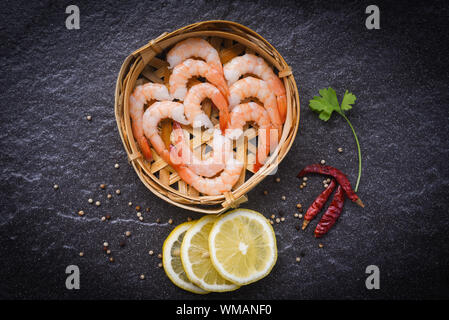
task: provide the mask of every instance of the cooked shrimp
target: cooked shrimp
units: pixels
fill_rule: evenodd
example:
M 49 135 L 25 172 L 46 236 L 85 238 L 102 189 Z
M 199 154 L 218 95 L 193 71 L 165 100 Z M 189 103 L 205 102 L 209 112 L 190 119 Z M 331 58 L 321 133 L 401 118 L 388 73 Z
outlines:
M 130 106 L 129 110 L 132 121 L 132 128 L 133 134 L 138 144 L 145 159 L 150 160 L 152 159 L 152 155 L 150 147 L 144 135 L 142 121 L 144 110 L 144 104 L 152 100 L 172 100 L 167 88 L 165 85 L 152 83 L 147 83 L 136 87 L 130 98 Z
M 188 59 L 183 62 L 174 68 L 169 80 L 170 92 L 173 97 L 182 101 L 183 101 L 187 93 L 187 83 L 190 78 L 194 76 L 200 76 L 206 78 L 211 83 L 215 85 L 220 91 L 224 97 L 228 97 L 228 89 L 227 84 L 222 73 L 210 67 L 206 62 L 199 60 Z
M 189 58 L 194 57 L 198 57 L 206 61 L 210 65 L 222 74 L 223 73 L 222 64 L 218 53 L 216 49 L 208 42 L 200 38 L 189 38 L 176 44 L 167 54 L 167 61 L 170 65 L 170 69 L 174 68 L 182 62 Z
M 252 77 L 247 77 L 242 79 L 235 82 L 230 88 L 229 104 L 231 109 L 237 105 L 240 104 L 243 99 L 250 97 L 255 97 L 262 102 L 270 117 L 272 125 L 276 129 L 281 130 L 282 124 L 277 106 L 276 98 L 274 94 L 269 87 L 265 81 Z
M 259 127 L 258 132 L 259 137 L 258 141 L 256 163 L 253 171 L 257 172 L 264 163 L 270 151 L 270 138 L 271 122 L 268 114 L 266 110 L 258 104 L 253 102 L 241 104 L 234 107 L 231 113 L 231 118 L 230 123 L 226 132 L 226 136 L 232 139 L 237 139 L 243 132 L 243 126 L 248 122 L 255 121 Z
M 219 111 L 220 127 L 223 133 L 226 128 L 229 121 L 229 115 L 228 104 L 226 100 L 217 88 L 208 83 L 203 83 L 192 86 L 189 90 L 184 100 L 185 112 L 187 118 L 194 127 L 199 127 L 204 126 L 208 128 L 212 128 L 213 124 L 207 115 L 201 110 L 201 102 L 206 98 L 210 98 Z
M 153 147 L 165 162 L 170 163 L 170 158 L 169 151 L 167 150 L 164 142 L 159 134 L 158 124 L 162 119 L 169 118 L 183 124 L 189 124 L 189 122 L 184 115 L 184 105 L 181 103 L 169 101 L 163 101 L 161 102 L 156 102 L 146 110 L 143 116 L 143 128 L 145 136 L 149 139 Z
M 225 77 L 229 86 L 236 82 L 242 75 L 249 74 L 253 74 L 266 81 L 268 85 L 274 92 L 276 96 L 280 117 L 283 124 L 285 121 L 287 109 L 286 92 L 284 85 L 277 75 L 273 72 L 272 68 L 267 64 L 263 58 L 250 54 L 246 54 L 244 55 L 235 57 L 223 67 Z
M 220 174 L 220 175 L 214 178 L 204 178 L 197 174 L 182 161 L 184 149 L 179 149 L 172 145 L 169 147 L 171 148 L 170 153 L 172 161 L 172 166 L 177 172 L 183 181 L 192 186 L 198 191 L 207 195 L 219 195 L 232 190 L 232 187 L 237 183 L 243 168 L 243 163 L 235 159 L 232 150 L 232 142 L 223 136 L 226 153 L 225 166 L 224 170 Z
M 203 160 L 197 158 L 190 148 L 189 144 L 186 139 L 179 123 L 175 122 L 173 124 L 173 143 L 176 148 L 182 152 L 182 162 L 188 166 L 192 171 L 198 175 L 206 177 L 210 177 L 214 176 L 219 172 L 223 170 L 225 166 L 225 155 L 224 145 L 225 141 L 219 130 L 215 130 L 212 143 L 213 151 L 209 157 Z

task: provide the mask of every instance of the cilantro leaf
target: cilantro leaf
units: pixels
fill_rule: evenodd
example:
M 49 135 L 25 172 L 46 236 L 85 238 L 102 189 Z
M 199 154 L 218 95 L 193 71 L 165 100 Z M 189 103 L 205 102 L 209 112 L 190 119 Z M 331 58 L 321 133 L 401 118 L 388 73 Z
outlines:
M 346 90 L 341 105 L 341 109 L 344 110 L 348 110 L 352 109 L 351 103 L 352 104 L 354 104 L 356 100 L 356 96 Z
M 323 89 L 319 90 L 320 96 L 316 96 L 311 100 L 309 102 L 309 107 L 314 111 L 319 113 L 319 118 L 324 121 L 328 121 L 331 116 L 333 111 L 340 112 L 339 107 L 338 101 L 335 90 L 331 88 Z
M 324 121 L 328 121 L 334 111 L 340 113 L 344 111 L 352 109 L 351 105 L 355 103 L 356 96 L 346 90 L 345 94 L 342 101 L 341 108 L 340 107 L 335 90 L 330 87 L 327 89 L 323 89 L 319 90 L 320 96 L 316 96 L 311 100 L 309 101 L 309 105 L 310 109 L 318 113 L 319 113 L 319 118 Z

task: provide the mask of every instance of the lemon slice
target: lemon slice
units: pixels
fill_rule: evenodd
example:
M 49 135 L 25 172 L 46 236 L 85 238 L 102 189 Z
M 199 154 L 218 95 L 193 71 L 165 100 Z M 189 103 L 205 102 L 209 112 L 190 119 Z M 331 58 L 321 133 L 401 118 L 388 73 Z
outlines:
M 213 265 L 222 277 L 238 285 L 245 285 L 256 281 L 268 275 L 275 264 L 277 259 L 277 250 L 275 234 L 272 227 L 266 218 L 261 214 L 252 210 L 242 209 L 237 209 L 226 214 L 216 221 L 211 230 L 209 236 L 209 249 Z
M 181 260 L 187 276 L 193 283 L 205 290 L 217 292 L 231 291 L 239 288 L 240 287 L 224 279 L 215 269 L 210 259 L 208 238 L 211 229 L 218 217 L 209 215 L 203 217 L 199 220 L 191 227 L 187 231 L 182 242 L 181 251 Z
M 194 285 L 187 277 L 183 268 L 180 256 L 180 249 L 184 236 L 187 231 L 195 222 L 187 222 L 178 226 L 172 231 L 164 242 L 162 252 L 163 250 L 163 265 L 165 272 L 171 281 L 177 286 L 188 291 L 199 294 L 206 294 L 208 292 Z

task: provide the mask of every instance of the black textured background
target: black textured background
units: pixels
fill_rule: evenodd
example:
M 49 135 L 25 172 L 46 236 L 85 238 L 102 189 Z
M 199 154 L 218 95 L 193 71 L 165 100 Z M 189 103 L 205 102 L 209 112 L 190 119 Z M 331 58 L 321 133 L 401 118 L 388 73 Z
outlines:
M 186 2 L 161 0 L 152 2 L 2 1 L 0 5 L 1 29 L 0 131 L 1 181 L 0 252 L 0 298 L 123 298 L 170 299 L 201 298 L 312 299 L 449 298 L 449 222 L 448 218 L 449 182 L 448 157 L 449 153 L 448 36 L 448 5 L 443 1 L 418 4 L 374 1 L 381 9 L 381 30 L 365 29 L 365 9 L 369 2 L 307 1 L 303 2 L 191 1 Z M 274 45 L 293 68 L 302 104 L 300 129 L 291 150 L 279 168 L 280 184 L 269 177 L 248 194 L 250 201 L 243 206 L 260 211 L 266 215 L 285 213 L 286 221 L 275 226 L 279 251 L 278 261 L 271 274 L 263 280 L 233 292 L 199 297 L 176 288 L 157 266 L 159 259 L 146 253 L 151 249 L 160 253 L 163 240 L 174 227 L 166 222 L 172 217 L 176 224 L 198 215 L 168 205 L 147 190 L 127 162 L 114 120 L 113 107 L 116 76 L 126 56 L 160 34 L 197 21 L 211 19 L 233 20 L 254 29 Z M 293 218 L 297 201 L 309 205 L 321 189 L 321 177 L 311 175 L 307 188 L 301 191 L 295 175 L 303 166 L 323 159 L 346 172 L 354 185 L 357 174 L 356 150 L 351 131 L 342 118 L 334 115 L 328 123 L 322 123 L 308 108 L 308 101 L 327 85 L 335 88 L 340 98 L 346 88 L 357 95 L 357 104 L 348 114 L 359 135 L 363 154 L 363 171 L 359 194 L 367 206 L 364 210 L 347 201 L 341 218 L 328 235 L 319 241 L 312 236 L 316 221 L 304 232 L 297 232 L 294 226 L 302 222 Z M 81 272 L 81 290 L 65 290 L 65 267 L 71 264 L 79 265 Z M 65 29 L 65 6 L 77 4 L 81 12 L 81 30 Z M 381 290 L 365 289 L 365 268 L 372 264 L 379 266 L 381 274 Z M 151 208 L 143 223 L 137 220 L 135 209 L 127 206 L 128 202 Z M 109 241 L 116 263 L 110 264 L 102 251 L 102 241 Z M 118 244 L 126 230 L 133 232 L 125 248 L 119 248 Z M 89 197 L 103 202 L 99 209 L 87 203 Z M 101 222 L 100 217 L 108 213 L 112 216 L 111 222 Z M 76 214 L 81 208 L 87 213 L 83 218 Z M 100 183 L 108 184 L 106 192 L 99 189 Z M 299 264 L 294 261 L 299 254 L 304 255 Z M 118 188 L 123 192 L 119 197 L 112 192 Z M 88 113 L 94 118 L 90 123 L 85 119 Z M 106 199 L 107 191 L 114 194 L 111 200 Z M 55 183 L 60 185 L 59 191 L 52 190 Z M 141 272 L 147 276 L 145 280 L 138 279 Z M 342 154 L 337 153 L 337 147 L 345 148 Z M 267 197 L 261 193 L 266 189 L 270 191 Z

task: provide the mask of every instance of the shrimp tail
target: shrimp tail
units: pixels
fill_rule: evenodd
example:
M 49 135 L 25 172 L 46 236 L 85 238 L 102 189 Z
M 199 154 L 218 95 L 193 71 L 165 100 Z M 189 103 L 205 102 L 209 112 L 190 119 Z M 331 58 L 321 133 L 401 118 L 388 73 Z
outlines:
M 259 159 L 257 156 L 256 161 L 255 165 L 254 163 L 253 169 L 254 173 L 258 172 L 258 171 L 262 166 L 263 165 L 259 163 Z
M 227 103 L 228 103 L 228 98 L 230 94 L 229 88 L 228 87 L 226 81 L 223 80 L 222 83 L 223 84 L 218 86 L 220 87 L 218 88 L 223 95 Z
M 216 86 L 226 100 L 226 104 L 228 102 L 227 97 L 229 96 L 230 92 L 226 81 L 224 77 L 223 73 L 221 73 L 214 68 L 211 68 L 206 76 L 207 79 Z
M 144 157 L 147 161 L 151 161 L 153 159 L 151 149 L 149 144 L 145 136 L 141 136 L 138 140 L 138 144 Z
M 219 112 L 219 116 L 220 128 L 223 135 L 225 135 L 225 130 L 227 129 L 229 121 L 230 121 L 230 114 L 228 109 L 227 108 L 224 110 L 220 110 Z
M 219 116 L 220 128 L 223 135 L 224 135 L 230 121 L 229 103 L 228 102 L 225 95 L 222 94 L 217 92 L 217 94 L 215 94 L 211 97 L 212 101 L 215 106 L 219 111 Z
M 227 84 L 224 80 L 220 79 L 218 80 L 216 80 L 214 84 L 221 93 L 223 96 L 226 102 L 227 104 L 228 102 L 228 97 L 230 93 Z
M 277 96 L 277 103 L 280 116 L 282 123 L 285 123 L 287 111 L 287 102 L 285 94 L 280 96 Z

